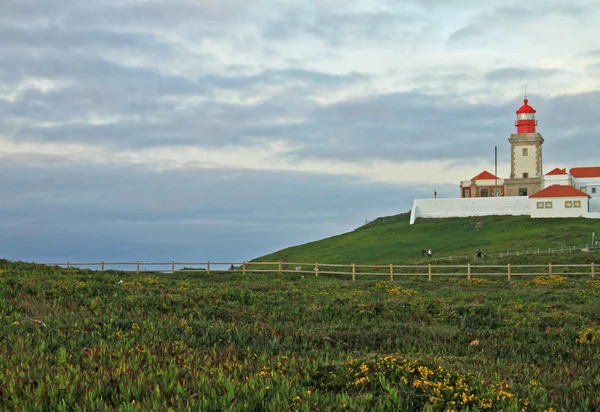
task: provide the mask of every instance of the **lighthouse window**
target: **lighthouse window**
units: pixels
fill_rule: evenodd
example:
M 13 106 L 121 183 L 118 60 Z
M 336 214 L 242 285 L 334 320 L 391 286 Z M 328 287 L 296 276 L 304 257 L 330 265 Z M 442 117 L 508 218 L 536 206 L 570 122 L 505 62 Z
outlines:
M 523 148 L 522 151 L 523 157 L 527 157 L 528 155 L 528 148 Z
M 534 120 L 534 114 L 530 113 L 525 113 L 521 114 L 518 114 L 518 120 Z

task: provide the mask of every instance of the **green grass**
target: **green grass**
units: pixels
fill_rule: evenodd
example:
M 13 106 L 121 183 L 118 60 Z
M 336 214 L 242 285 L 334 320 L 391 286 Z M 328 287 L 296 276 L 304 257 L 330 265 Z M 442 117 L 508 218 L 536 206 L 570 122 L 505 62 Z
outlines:
M 231 411 L 288 410 L 317 411 L 360 410 L 402 411 L 425 410 L 467 410 L 542 411 L 548 409 L 576 411 L 600 410 L 600 284 L 598 280 L 549 276 L 512 281 L 475 278 L 470 283 L 464 278 L 405 279 L 393 283 L 370 280 L 347 281 L 324 276 L 213 274 L 132 274 L 54 268 L 0 260 L 0 410 L 226 410 Z
M 421 257 L 421 249 L 432 248 L 434 258 L 473 256 L 477 248 L 490 253 L 531 249 L 544 249 L 591 243 L 592 232 L 600 233 L 600 220 L 577 218 L 553 219 L 533 219 L 525 217 L 492 216 L 473 218 L 419 219 L 414 225 L 409 225 L 408 214 L 404 214 L 385 218 L 380 218 L 370 224 L 348 233 L 301 245 L 287 248 L 259 258 L 257 261 L 276 261 L 285 260 L 286 255 L 289 262 L 310 262 L 352 264 L 399 264 L 425 262 Z M 551 261 L 548 256 L 531 257 L 527 260 L 561 263 L 570 260 L 591 262 L 589 255 L 579 252 L 574 254 L 552 255 Z M 504 261 L 500 259 L 493 262 Z

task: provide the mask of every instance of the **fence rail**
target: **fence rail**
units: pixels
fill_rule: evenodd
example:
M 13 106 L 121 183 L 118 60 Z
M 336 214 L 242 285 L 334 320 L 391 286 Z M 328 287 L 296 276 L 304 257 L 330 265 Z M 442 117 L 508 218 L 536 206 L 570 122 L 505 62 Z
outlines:
M 110 267 L 131 265 L 135 265 L 135 269 L 127 270 L 115 269 L 124 272 L 143 273 L 147 272 L 160 273 L 240 273 L 244 274 L 259 273 L 283 273 L 309 274 L 316 277 L 323 275 L 348 276 L 354 281 L 359 277 L 373 276 L 386 277 L 392 282 L 396 277 L 409 276 L 426 276 L 430 282 L 434 276 L 467 276 L 468 281 L 474 276 L 497 276 L 506 277 L 510 281 L 515 276 L 569 275 L 588 276 L 595 279 L 596 269 L 595 264 L 555 264 L 549 263 L 545 265 L 489 265 L 477 264 L 455 265 L 399 265 L 391 264 L 385 265 L 335 264 L 317 263 L 292 263 L 283 261 L 273 262 L 157 262 L 111 262 L 101 261 L 94 262 L 40 263 L 49 266 L 58 266 L 68 268 L 89 268 L 96 267 L 102 271 L 111 270 Z M 152 266 L 156 268 L 147 268 Z
M 520 250 L 487 252 L 487 258 L 501 258 L 514 256 L 529 255 L 551 254 L 564 253 L 589 252 L 600 251 L 600 247 L 596 241 L 592 244 L 572 245 L 549 248 L 540 248 Z M 448 256 L 438 256 L 431 259 L 436 261 L 443 260 L 450 260 L 464 258 L 468 259 L 475 258 L 475 253 L 471 254 L 464 254 L 459 254 Z

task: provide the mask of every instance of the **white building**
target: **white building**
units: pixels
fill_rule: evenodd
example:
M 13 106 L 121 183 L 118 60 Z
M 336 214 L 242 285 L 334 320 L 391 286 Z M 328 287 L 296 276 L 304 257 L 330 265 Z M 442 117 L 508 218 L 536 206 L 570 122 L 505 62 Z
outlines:
M 544 176 L 542 182 L 542 189 L 555 185 L 562 185 L 573 186 L 572 176 L 566 172 L 566 169 L 555 168 Z
M 600 197 L 600 167 L 578 167 L 570 169 L 570 174 L 572 177 L 574 187 L 589 195 L 593 198 Z
M 588 203 L 589 195 L 569 185 L 552 185 L 528 197 L 531 201 L 530 212 L 532 218 L 546 218 L 569 217 L 589 217 Z

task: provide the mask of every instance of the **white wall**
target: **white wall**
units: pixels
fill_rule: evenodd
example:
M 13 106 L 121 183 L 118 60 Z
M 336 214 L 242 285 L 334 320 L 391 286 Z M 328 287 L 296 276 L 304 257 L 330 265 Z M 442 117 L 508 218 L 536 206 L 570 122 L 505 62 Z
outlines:
M 526 145 L 522 146 L 518 145 L 515 148 L 514 158 L 515 162 L 515 178 L 523 178 L 523 173 L 528 173 L 528 178 L 533 178 L 538 177 L 537 166 L 537 151 L 535 145 Z M 525 148 L 529 151 L 527 156 L 523 156 L 523 149 Z
M 531 218 L 544 218 L 567 217 L 588 217 L 588 198 L 579 196 L 580 197 L 552 197 L 554 198 L 539 197 L 531 198 Z M 568 201 L 573 203 L 578 200 L 581 204 L 581 208 L 570 207 L 572 208 L 567 208 L 564 203 Z M 547 202 L 551 202 L 553 207 L 549 208 L 537 209 L 537 202 L 543 202 L 545 207 Z
M 583 187 L 586 189 L 586 193 L 593 197 L 600 197 L 600 178 L 573 178 L 573 182 L 575 187 L 581 191 Z M 591 189 L 596 189 L 594 194 L 594 190 Z
M 589 199 L 589 206 L 588 211 L 591 213 L 595 213 L 600 212 L 600 198 L 596 198 L 592 197 L 593 198 Z
M 570 175 L 566 174 L 562 175 L 547 175 L 543 177 L 542 185 L 542 189 L 546 188 L 553 185 L 566 185 L 571 186 L 572 182 Z
M 524 196 L 522 197 L 515 196 L 513 197 L 468 198 L 432 199 L 414 199 L 411 214 L 410 224 L 414 223 L 418 217 L 429 218 L 465 217 L 474 216 L 503 215 L 530 215 L 530 199 Z

